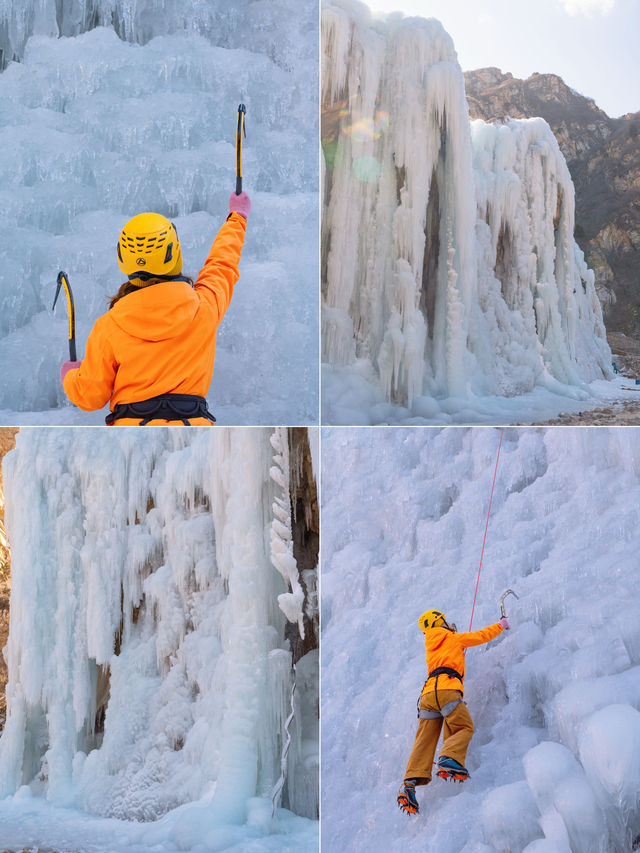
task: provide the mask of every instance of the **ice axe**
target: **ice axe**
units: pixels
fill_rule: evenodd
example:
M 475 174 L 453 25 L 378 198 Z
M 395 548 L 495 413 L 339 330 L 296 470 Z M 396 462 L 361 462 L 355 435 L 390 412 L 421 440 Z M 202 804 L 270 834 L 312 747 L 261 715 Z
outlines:
M 69 331 L 68 335 L 69 345 L 70 360 L 74 362 L 77 360 L 75 338 L 75 312 L 73 294 L 68 279 L 67 274 L 63 271 L 59 271 L 57 278 L 57 286 L 52 311 L 55 310 L 56 303 L 62 286 L 64 286 L 65 292 L 67 298 L 69 322 Z
M 508 589 L 508 590 L 504 592 L 500 599 L 501 617 L 503 618 L 507 618 L 504 602 L 505 598 L 510 594 L 514 596 L 517 600 L 519 597 L 512 589 Z
M 246 130 L 245 123 L 246 107 L 242 102 L 238 107 L 237 127 L 236 136 L 236 195 L 242 194 L 242 153 L 243 135 L 246 139 Z

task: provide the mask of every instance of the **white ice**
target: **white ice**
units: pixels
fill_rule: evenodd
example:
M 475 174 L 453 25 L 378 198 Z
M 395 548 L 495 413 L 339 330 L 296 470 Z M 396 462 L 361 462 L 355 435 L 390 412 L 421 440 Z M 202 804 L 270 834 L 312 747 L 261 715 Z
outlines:
M 317 419 L 318 355 L 317 278 L 318 184 L 317 4 L 309 2 L 251 0 L 239 7 L 217 2 L 150 0 L 28 0 L 20 3 L 0 2 L 0 59 L 20 58 L 0 72 L 0 194 L 3 241 L 0 257 L 0 357 L 4 377 L 0 393 L 1 423 L 102 423 L 105 412 L 84 413 L 70 406 L 59 381 L 59 365 L 68 357 L 66 306 L 61 303 L 51 315 L 57 270 L 68 272 L 76 302 L 78 355 L 83 356 L 87 334 L 122 281 L 114 249 L 126 219 L 146 209 L 156 210 L 174 219 L 183 246 L 184 272 L 195 278 L 228 211 L 228 196 L 235 187 L 235 127 L 238 102 L 247 106 L 243 185 L 253 200 L 239 281 L 229 310 L 219 330 L 214 375 L 208 400 L 220 424 L 316 423 Z
M 322 7 L 323 72 L 322 103 L 326 121 L 322 239 L 323 313 L 323 422 L 336 424 L 443 423 L 450 408 L 455 422 L 491 422 L 498 411 L 515 407 L 503 402 L 542 390 L 571 401 L 577 396 L 593 407 L 599 392 L 595 382 L 612 379 L 611 359 L 593 275 L 574 239 L 574 191 L 568 169 L 550 127 L 541 119 L 470 123 L 463 78 L 451 39 L 435 19 L 372 16 L 366 6 L 353 0 L 338 0 Z M 467 413 L 454 412 L 465 400 Z
M 323 422 L 343 426 L 359 423 L 367 425 L 437 425 L 537 424 L 556 418 L 559 414 L 576 415 L 589 410 L 609 407 L 622 411 L 624 404 L 637 402 L 639 389 L 634 380 L 618 376 L 612 381 L 599 380 L 578 386 L 566 386 L 550 378 L 529 392 L 514 397 L 471 395 L 438 399 L 428 396 L 417 397 L 410 408 L 389 402 L 380 388 L 372 366 L 367 359 L 359 359 L 351 366 L 324 364 L 322 370 Z
M 322 780 L 323 848 L 328 851 L 437 850 L 444 853 L 627 853 L 640 843 L 640 622 L 639 528 L 636 510 L 640 501 L 640 436 L 635 428 L 504 429 L 473 628 L 493 623 L 499 618 L 499 596 L 510 587 L 520 596 L 505 599 L 511 628 L 489 644 L 467 652 L 465 695 L 476 729 L 466 758 L 471 777 L 463 787 L 439 780 L 417 789 L 421 812 L 416 819 L 400 813 L 395 804 L 416 729 L 416 700 L 425 679 L 424 642 L 416 620 L 426 608 L 439 608 L 464 631 L 468 629 L 501 430 L 495 428 L 323 430 L 322 505 Z
M 270 804 L 259 798 L 249 803 L 249 821 L 243 826 L 217 826 L 213 831 L 206 822 L 207 802 L 180 807 L 154 823 L 137 823 L 109 818 L 99 818 L 76 809 L 54 807 L 41 797 L 34 797 L 28 788 L 22 788 L 15 797 L 0 799 L 0 843 L 10 850 L 36 849 L 69 850 L 96 853 L 184 853 L 192 850 L 231 853 L 298 853 L 302 851 L 316 852 L 318 841 L 317 822 L 296 815 L 284 809 L 279 810 L 266 835 L 265 830 L 265 815 L 271 816 Z M 188 817 L 192 832 L 182 838 L 174 830 L 182 816 Z M 194 837 L 198 847 L 192 847 Z
M 272 821 L 271 792 L 279 775 L 284 721 L 288 713 L 293 671 L 279 598 L 287 592 L 266 533 L 277 493 L 269 471 L 275 463 L 288 464 L 288 446 L 280 445 L 274 454 L 271 429 L 81 429 L 24 429 L 4 464 L 8 532 L 12 549 L 11 628 L 6 652 L 9 670 L 8 715 L 0 746 L 0 816 L 0 842 L 6 825 L 21 843 L 53 844 L 56 836 L 46 834 L 49 813 L 42 799 L 57 808 L 53 825 L 93 826 L 108 839 L 110 823 L 90 820 L 89 815 L 119 820 L 126 843 L 166 844 L 166 849 L 226 850 L 262 837 L 255 850 L 277 849 L 271 836 L 292 833 L 304 850 L 317 844 L 317 714 L 317 653 L 310 652 L 298 662 L 297 706 L 281 808 Z

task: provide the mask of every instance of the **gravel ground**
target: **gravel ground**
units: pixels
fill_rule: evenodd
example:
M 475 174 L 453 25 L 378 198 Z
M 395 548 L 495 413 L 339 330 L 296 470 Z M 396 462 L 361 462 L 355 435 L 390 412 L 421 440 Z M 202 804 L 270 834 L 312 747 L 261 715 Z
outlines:
M 638 390 L 638 400 L 627 400 L 616 403 L 608 407 L 564 415 L 560 414 L 557 418 L 543 423 L 542 425 L 584 425 L 588 426 L 613 425 L 627 426 L 632 425 L 640 425 L 640 384 Z M 640 341 L 618 332 L 607 332 L 607 338 L 612 351 L 612 360 L 621 375 L 634 379 L 640 377 Z

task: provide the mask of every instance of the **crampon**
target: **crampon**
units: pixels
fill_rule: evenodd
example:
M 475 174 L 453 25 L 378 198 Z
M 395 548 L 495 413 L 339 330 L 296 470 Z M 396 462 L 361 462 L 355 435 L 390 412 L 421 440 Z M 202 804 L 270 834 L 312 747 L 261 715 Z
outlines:
M 398 807 L 407 814 L 417 814 L 419 811 L 419 805 L 416 798 L 414 784 L 405 782 L 401 787 L 397 797 Z
M 439 758 L 438 765 L 437 776 L 445 780 L 450 780 L 462 783 L 469 778 L 468 770 L 453 759 L 447 757 Z

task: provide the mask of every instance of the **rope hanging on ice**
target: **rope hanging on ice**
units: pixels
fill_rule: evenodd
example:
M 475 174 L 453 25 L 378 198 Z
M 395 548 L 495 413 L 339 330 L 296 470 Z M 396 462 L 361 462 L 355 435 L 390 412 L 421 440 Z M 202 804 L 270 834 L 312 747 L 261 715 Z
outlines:
M 492 484 L 483 540 L 480 561 L 476 583 L 472 609 L 470 621 L 468 630 L 471 631 L 472 624 L 476 601 L 480 576 L 481 571 L 486 540 L 491 507 L 500 454 L 501 446 L 504 432 L 504 428 L 501 428 L 499 444 L 496 460 Z
M 287 757 L 291 743 L 291 738 L 290 727 L 295 715 L 295 710 L 294 699 L 296 687 L 296 668 L 294 664 L 293 669 L 293 682 L 290 697 L 290 705 L 291 711 L 285 722 L 284 731 L 285 740 L 282 751 L 281 758 L 281 774 L 272 792 L 272 818 L 274 817 L 278 802 L 286 779 L 287 761 Z

